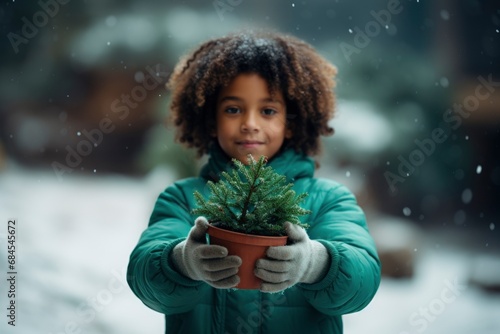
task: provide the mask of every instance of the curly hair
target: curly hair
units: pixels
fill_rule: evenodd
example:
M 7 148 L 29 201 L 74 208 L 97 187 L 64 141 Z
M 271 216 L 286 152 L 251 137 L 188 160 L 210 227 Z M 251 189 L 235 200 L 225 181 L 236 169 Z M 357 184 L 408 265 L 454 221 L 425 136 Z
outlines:
M 173 91 L 170 107 L 170 119 L 177 128 L 176 139 L 187 146 L 196 148 L 199 156 L 208 153 L 210 145 L 216 141 L 211 135 L 215 128 L 217 96 L 222 88 L 228 85 L 233 78 L 242 73 L 257 73 L 267 81 L 271 95 L 277 91 L 281 91 L 285 100 L 287 112 L 287 127 L 292 131 L 292 137 L 283 144 L 287 147 L 293 147 L 296 151 L 312 156 L 320 152 L 320 136 L 332 135 L 334 131 L 327 123 L 334 116 L 335 98 L 333 90 L 335 86 L 336 67 L 318 54 L 312 46 L 292 36 L 266 31 L 268 32 L 243 32 L 209 40 L 202 44 L 192 52 L 182 57 L 176 66 L 166 86 Z

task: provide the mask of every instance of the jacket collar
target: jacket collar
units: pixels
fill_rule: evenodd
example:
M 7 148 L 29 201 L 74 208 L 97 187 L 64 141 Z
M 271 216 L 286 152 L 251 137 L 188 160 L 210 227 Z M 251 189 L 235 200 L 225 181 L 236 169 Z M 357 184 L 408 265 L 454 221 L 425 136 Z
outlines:
M 271 159 L 267 164 L 267 165 L 272 167 L 276 172 L 286 176 L 288 182 L 293 182 L 297 179 L 305 177 L 312 177 L 314 173 L 315 164 L 313 159 L 301 153 L 295 152 L 291 147 L 280 152 Z M 227 171 L 231 169 L 233 165 L 229 156 L 225 154 L 219 145 L 214 145 L 209 151 L 209 160 L 202 168 L 200 172 L 200 176 L 205 179 L 215 181 L 219 180 L 219 176 L 222 171 Z

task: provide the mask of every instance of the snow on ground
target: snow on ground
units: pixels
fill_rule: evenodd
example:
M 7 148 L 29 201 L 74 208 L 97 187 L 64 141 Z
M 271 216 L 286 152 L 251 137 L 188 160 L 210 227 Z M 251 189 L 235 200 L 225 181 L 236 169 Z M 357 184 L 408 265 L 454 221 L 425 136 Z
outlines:
M 374 299 L 364 310 L 344 317 L 346 333 L 412 334 L 416 333 L 439 334 L 451 333 L 458 334 L 500 334 L 500 294 L 489 293 L 468 284 L 470 268 L 476 259 L 475 255 L 468 254 L 458 250 L 444 250 L 433 247 L 432 242 L 427 242 L 423 248 L 416 251 L 422 253 L 418 261 L 415 277 L 411 279 L 392 279 L 384 278 Z
M 51 172 L 33 172 L 15 168 L 0 174 L 0 205 L 1 219 L 15 218 L 18 222 L 17 233 L 18 252 L 17 267 L 18 275 L 17 322 L 15 330 L 6 326 L 5 321 L 0 324 L 0 333 L 46 334 L 75 333 L 163 333 L 163 318 L 160 314 L 149 309 L 133 294 L 126 283 L 125 272 L 129 256 L 147 222 L 156 197 L 170 181 L 168 173 L 156 173 L 145 179 L 134 179 L 115 176 L 103 176 L 95 175 L 74 177 L 65 175 L 62 183 Z M 7 230 L 3 228 L 0 248 L 2 273 L 6 256 L 5 234 Z M 0 293 L 3 305 L 6 297 L 5 285 L 2 284 Z
M 11 164 L 0 175 L 0 218 L 3 222 L 0 232 L 0 265 L 2 276 L 6 276 L 6 222 L 10 217 L 17 220 L 17 268 L 16 327 L 7 326 L 6 318 L 7 292 L 5 283 L 0 285 L 1 316 L 0 333 L 47 334 L 76 333 L 118 333 L 122 334 L 163 333 L 163 315 L 147 308 L 131 291 L 126 283 L 125 274 L 128 257 L 146 224 L 157 196 L 174 178 L 168 170 L 156 170 L 145 178 L 133 178 L 94 174 L 86 176 L 65 175 L 61 183 L 51 171 L 28 170 Z M 417 250 L 420 254 L 416 276 L 409 280 L 384 279 L 374 301 L 363 311 L 345 317 L 345 333 L 376 333 L 393 334 L 424 333 L 487 334 L 500 333 L 500 295 L 491 295 L 466 285 L 468 269 L 473 258 L 465 252 L 432 247 L 429 242 L 429 246 Z

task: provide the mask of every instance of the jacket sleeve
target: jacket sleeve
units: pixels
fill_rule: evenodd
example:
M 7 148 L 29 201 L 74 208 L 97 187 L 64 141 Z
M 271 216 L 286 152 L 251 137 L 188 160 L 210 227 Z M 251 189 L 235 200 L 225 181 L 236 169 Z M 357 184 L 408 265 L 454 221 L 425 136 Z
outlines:
M 368 230 L 364 213 L 358 205 L 353 194 L 344 186 L 337 185 L 332 189 L 317 195 L 325 197 L 308 232 L 310 238 L 321 242 L 327 249 L 330 255 L 330 267 L 323 279 L 317 283 L 309 284 L 299 284 L 298 287 L 311 305 L 322 313 L 329 315 L 340 315 L 355 312 L 361 310 L 371 301 L 377 290 L 380 282 L 380 263 L 373 240 Z
M 177 244 L 186 238 L 193 223 L 188 205 L 183 193 L 178 185 L 174 184 L 165 190 L 158 198 L 147 229 L 143 232 L 137 245 L 131 254 L 127 274 L 127 280 L 132 290 L 146 305 L 152 309 L 165 314 L 172 314 L 186 312 L 192 309 L 209 289 L 208 285 L 200 281 L 194 281 L 177 272 L 170 260 L 170 253 Z

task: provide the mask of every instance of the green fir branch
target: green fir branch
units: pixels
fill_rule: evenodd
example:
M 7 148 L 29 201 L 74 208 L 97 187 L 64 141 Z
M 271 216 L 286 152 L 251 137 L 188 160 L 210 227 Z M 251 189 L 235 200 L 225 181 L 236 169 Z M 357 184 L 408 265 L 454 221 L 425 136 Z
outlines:
M 248 155 L 248 166 L 233 158 L 234 168 L 231 172 L 221 172 L 221 178 L 217 183 L 207 182 L 211 194 L 207 201 L 198 191 L 194 191 L 194 197 L 198 207 L 192 210 L 192 214 L 203 215 L 212 223 L 216 223 L 219 227 L 248 234 L 269 235 L 286 235 L 283 225 L 285 221 L 307 228 L 307 224 L 301 223 L 298 217 L 306 215 L 311 212 L 298 206 L 308 195 L 304 193 L 297 195 L 293 189 L 293 183 L 286 183 L 286 177 L 275 172 L 270 166 L 265 166 L 268 160 L 263 156 L 257 161 L 250 155 Z

